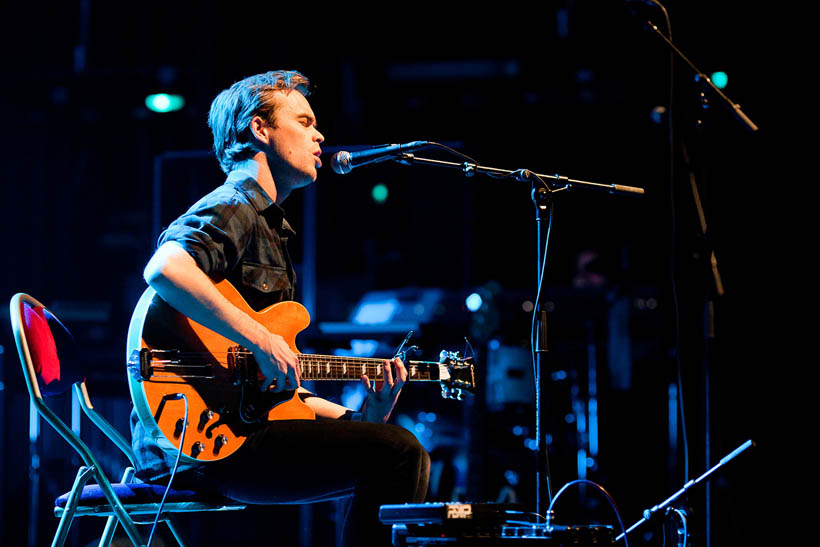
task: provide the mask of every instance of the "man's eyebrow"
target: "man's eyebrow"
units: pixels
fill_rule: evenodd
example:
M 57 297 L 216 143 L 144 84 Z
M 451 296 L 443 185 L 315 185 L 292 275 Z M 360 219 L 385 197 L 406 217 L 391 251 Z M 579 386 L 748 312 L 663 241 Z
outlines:
M 315 124 L 317 122 L 316 121 L 315 117 L 308 113 L 299 113 L 301 114 L 297 114 L 297 119 L 304 119 L 308 120 L 311 124 Z

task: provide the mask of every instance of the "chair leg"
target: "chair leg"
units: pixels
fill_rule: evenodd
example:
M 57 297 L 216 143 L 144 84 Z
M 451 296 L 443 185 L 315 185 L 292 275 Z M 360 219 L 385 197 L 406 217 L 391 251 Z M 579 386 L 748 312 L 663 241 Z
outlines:
M 112 502 L 112 508 L 118 518 L 119 522 L 123 527 L 130 541 L 136 546 L 142 547 L 146 545 L 132 518 L 128 514 L 121 505 L 118 505 Z
M 103 534 L 100 539 L 99 547 L 109 547 L 118 526 L 118 520 L 115 515 L 111 515 L 107 519 Z M 132 467 L 127 467 L 124 472 L 120 482 L 124 484 L 132 482 L 136 470 Z
M 103 492 L 119 522 L 123 527 L 130 541 L 136 546 L 144 546 L 145 542 L 131 517 L 127 512 L 109 484 L 107 482 L 103 483 L 98 480 Z
M 118 521 L 116 516 L 112 515 L 107 519 L 103 534 L 100 539 L 99 547 L 109 547 L 114 535 L 118 525 Z
M 185 547 L 185 544 L 179 532 L 173 524 L 169 517 L 166 521 L 167 526 L 171 531 L 179 546 L 181 547 Z
M 92 477 L 95 470 L 93 467 L 80 467 L 77 474 L 68 499 L 56 533 L 52 543 L 52 547 L 62 547 L 66 540 L 81 494 L 83 488 L 86 482 Z

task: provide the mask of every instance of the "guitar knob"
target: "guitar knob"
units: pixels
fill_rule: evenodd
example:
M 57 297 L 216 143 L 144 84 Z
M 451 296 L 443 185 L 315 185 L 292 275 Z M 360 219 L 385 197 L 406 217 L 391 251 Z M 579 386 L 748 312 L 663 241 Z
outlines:
M 210 409 L 206 409 L 201 413 L 199 423 L 197 429 L 198 432 L 200 432 L 204 429 L 206 424 L 213 418 L 214 414 Z
M 223 434 L 219 434 L 214 441 L 214 454 L 218 453 L 222 447 L 228 444 L 228 438 Z
M 180 437 L 181 434 L 183 429 L 184 422 L 185 421 L 181 418 L 176 421 L 174 432 L 174 437 L 176 438 Z
M 201 442 L 197 441 L 192 445 L 191 452 L 191 456 L 195 458 L 204 450 L 204 446 Z

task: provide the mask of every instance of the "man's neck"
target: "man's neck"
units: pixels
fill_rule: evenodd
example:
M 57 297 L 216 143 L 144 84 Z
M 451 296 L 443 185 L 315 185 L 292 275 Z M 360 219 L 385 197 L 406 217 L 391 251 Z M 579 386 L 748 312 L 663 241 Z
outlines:
M 252 176 L 273 201 L 279 204 L 286 196 L 278 194 L 277 188 L 268 164 L 266 155 L 260 151 L 250 158 L 235 166 L 234 170 L 241 170 Z

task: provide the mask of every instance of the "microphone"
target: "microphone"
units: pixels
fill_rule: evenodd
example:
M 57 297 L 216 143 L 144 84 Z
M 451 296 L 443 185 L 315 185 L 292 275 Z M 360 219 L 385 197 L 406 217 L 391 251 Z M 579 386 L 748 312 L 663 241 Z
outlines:
M 381 162 L 428 145 L 429 141 L 414 141 L 403 144 L 396 144 L 384 145 L 365 150 L 355 152 L 341 151 L 334 154 L 331 158 L 331 166 L 334 172 L 338 174 L 348 174 L 353 168 L 372 163 Z

